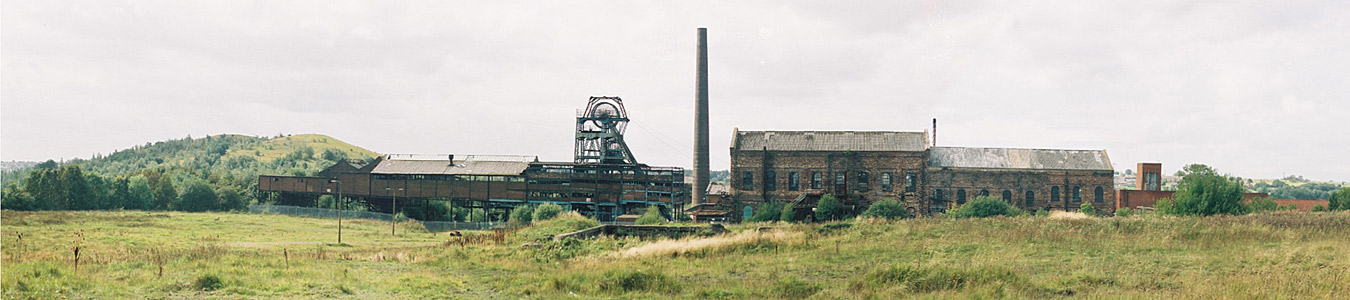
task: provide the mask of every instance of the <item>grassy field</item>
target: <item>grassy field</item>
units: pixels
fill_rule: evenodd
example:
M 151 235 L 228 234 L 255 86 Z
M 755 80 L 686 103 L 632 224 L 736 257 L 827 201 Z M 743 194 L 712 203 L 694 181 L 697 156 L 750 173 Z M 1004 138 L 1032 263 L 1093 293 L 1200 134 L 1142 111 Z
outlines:
M 94 212 L 3 212 L 0 258 L 3 266 L 0 294 L 7 298 L 407 298 L 713 298 L 717 299 L 890 298 L 1346 298 L 1350 293 L 1350 213 L 1289 213 L 1200 218 L 1184 218 L 1143 215 L 1124 218 L 1055 219 L 1042 217 L 975 219 L 858 220 L 820 225 L 754 224 L 731 226 L 731 234 L 670 240 L 604 237 L 592 240 L 547 241 L 548 235 L 596 224 L 588 220 L 566 217 L 507 233 L 472 232 L 465 239 L 421 232 L 405 223 L 397 236 L 389 236 L 388 222 L 344 221 L 344 244 L 336 244 L 336 220 L 228 213 Z M 80 266 L 74 267 L 73 248 L 80 246 Z

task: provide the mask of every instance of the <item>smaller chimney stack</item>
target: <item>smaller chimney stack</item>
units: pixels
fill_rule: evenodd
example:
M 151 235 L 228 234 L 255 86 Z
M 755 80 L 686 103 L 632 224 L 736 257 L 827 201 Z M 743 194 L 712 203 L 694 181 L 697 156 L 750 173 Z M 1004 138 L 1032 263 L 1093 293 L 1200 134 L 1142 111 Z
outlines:
M 937 129 L 937 118 L 933 118 L 932 142 L 931 146 L 936 147 L 937 145 L 936 141 L 937 141 L 936 137 Z

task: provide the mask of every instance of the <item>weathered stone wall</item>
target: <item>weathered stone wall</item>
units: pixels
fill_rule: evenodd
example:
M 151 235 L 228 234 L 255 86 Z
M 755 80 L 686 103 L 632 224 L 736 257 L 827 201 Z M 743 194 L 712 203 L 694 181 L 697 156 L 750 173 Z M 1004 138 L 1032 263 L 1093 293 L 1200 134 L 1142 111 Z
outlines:
M 755 208 L 763 202 L 772 201 L 790 202 L 805 193 L 832 194 L 839 198 L 845 205 L 859 210 L 864 209 L 873 202 L 887 198 L 901 200 L 917 211 L 922 210 L 926 192 L 922 187 L 927 159 L 927 152 L 899 152 L 789 151 L 733 150 L 730 179 L 732 195 L 733 220 L 740 220 L 747 207 Z M 912 191 L 907 192 L 906 174 L 914 174 L 916 184 Z M 797 172 L 798 188 L 794 190 L 791 185 L 792 172 Z M 883 177 L 888 172 L 892 178 L 889 188 L 883 184 Z M 821 180 L 818 187 L 812 185 L 815 173 L 820 173 Z M 775 174 L 772 186 L 765 180 L 771 170 Z M 844 173 L 843 180 L 836 180 L 838 171 Z M 750 172 L 751 181 L 745 181 L 745 172 Z
M 931 212 L 940 212 L 971 200 L 987 191 L 987 195 L 1004 200 L 1004 191 L 1008 191 L 1011 203 L 1024 210 L 1051 209 L 1077 211 L 1083 202 L 1092 204 L 1098 211 L 1113 212 L 1116 207 L 1116 193 L 1114 189 L 1113 172 L 1108 171 L 1057 170 L 961 169 L 933 168 L 928 171 L 928 193 L 934 196 Z M 1079 189 L 1079 198 L 1074 197 L 1075 188 Z M 1052 194 L 1058 187 L 1058 200 Z M 938 190 L 942 192 L 942 199 L 937 199 Z M 1032 196 L 1028 202 L 1027 192 L 1033 192 Z M 960 197 L 964 191 L 964 202 Z

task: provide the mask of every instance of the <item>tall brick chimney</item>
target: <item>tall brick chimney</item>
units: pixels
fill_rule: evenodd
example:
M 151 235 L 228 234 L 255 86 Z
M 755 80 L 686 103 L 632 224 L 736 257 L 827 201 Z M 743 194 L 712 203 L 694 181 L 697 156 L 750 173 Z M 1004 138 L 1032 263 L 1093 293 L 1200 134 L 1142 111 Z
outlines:
M 697 28 L 697 34 L 696 75 L 695 106 L 695 120 L 694 124 L 695 138 L 694 155 L 693 159 L 694 181 L 692 204 L 697 205 L 704 202 L 705 195 L 709 184 L 709 150 L 708 107 L 708 73 L 707 50 L 707 28 Z

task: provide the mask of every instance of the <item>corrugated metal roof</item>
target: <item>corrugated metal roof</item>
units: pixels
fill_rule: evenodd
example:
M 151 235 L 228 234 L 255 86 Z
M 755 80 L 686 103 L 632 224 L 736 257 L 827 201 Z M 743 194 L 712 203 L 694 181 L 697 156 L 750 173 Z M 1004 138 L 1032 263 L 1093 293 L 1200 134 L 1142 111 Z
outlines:
M 738 131 L 733 142 L 737 150 L 760 150 L 765 149 L 779 151 L 923 151 L 928 148 L 927 132 L 856 131 Z
M 947 147 L 934 147 L 930 150 L 929 167 L 981 168 L 986 169 L 1034 169 L 1057 170 L 1113 170 L 1107 154 L 1105 150 L 1030 149 L 996 148 Z
M 420 159 L 401 159 L 393 158 L 382 161 L 372 170 L 371 174 L 431 174 L 454 175 L 520 175 L 530 164 L 529 160 L 519 159 L 508 160 L 456 159 L 453 164 L 444 156 L 440 160 Z

